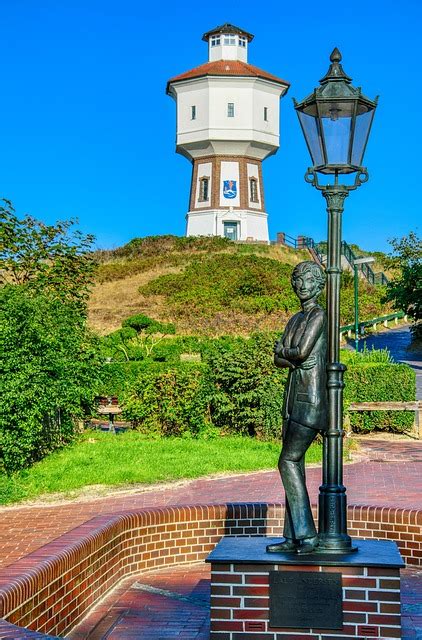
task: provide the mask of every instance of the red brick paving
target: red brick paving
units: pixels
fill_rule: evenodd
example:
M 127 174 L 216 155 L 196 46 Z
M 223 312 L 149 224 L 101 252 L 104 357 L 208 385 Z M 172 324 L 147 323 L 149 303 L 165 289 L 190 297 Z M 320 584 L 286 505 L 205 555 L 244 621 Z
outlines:
M 127 640 L 131 639 L 144 640 L 158 640 L 170 638 L 181 640 L 209 640 L 209 599 L 210 569 L 208 564 L 188 567 L 181 567 L 138 576 L 135 582 L 132 576 L 124 581 L 95 608 L 67 637 L 71 640 Z M 418 570 L 405 569 L 402 574 L 403 631 L 402 638 L 406 640 L 415 640 L 420 638 L 422 633 L 422 572 Z M 149 593 L 136 588 L 137 583 L 172 592 L 173 596 L 156 593 Z M 186 598 L 181 601 L 174 598 L 178 593 Z
M 283 497 L 280 480 L 277 471 L 264 472 L 195 480 L 133 493 L 124 493 L 108 497 L 56 505 L 9 507 L 1 507 L 0 542 L 0 568 L 8 565 L 96 515 L 113 513 L 145 507 L 206 503 L 245 502 L 279 502 Z M 378 459 L 373 447 L 367 447 L 368 460 L 344 466 L 344 478 L 350 505 L 383 506 L 413 508 L 422 508 L 422 463 L 417 457 L 422 454 L 422 442 L 399 440 L 376 445 L 393 455 L 400 455 L 400 461 L 386 463 Z M 316 502 L 321 476 L 320 468 L 310 468 L 307 473 L 309 489 L 312 501 Z

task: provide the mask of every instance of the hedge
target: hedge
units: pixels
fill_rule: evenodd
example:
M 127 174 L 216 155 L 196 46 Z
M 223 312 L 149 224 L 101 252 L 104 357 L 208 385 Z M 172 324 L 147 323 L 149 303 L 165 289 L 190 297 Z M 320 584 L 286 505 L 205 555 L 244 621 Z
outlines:
M 215 341 L 213 348 L 208 343 L 201 363 L 150 362 L 109 364 L 106 394 L 118 394 L 125 408 L 125 417 L 133 421 L 142 431 L 159 435 L 175 434 L 194 435 L 214 429 L 227 433 L 238 433 L 266 439 L 280 438 L 282 401 L 287 372 L 275 368 L 272 362 L 272 337 L 260 335 L 247 340 L 235 342 Z M 377 401 L 411 401 L 415 399 L 415 373 L 408 365 L 379 362 L 363 362 L 349 364 L 345 377 L 344 405 L 354 431 L 366 432 L 379 429 L 395 432 L 402 432 L 412 427 L 414 417 L 412 412 L 348 412 L 350 402 Z
M 349 405 L 353 402 L 386 401 L 415 401 L 415 371 L 405 364 L 362 363 L 349 365 L 345 375 L 344 405 L 345 411 L 350 418 L 350 423 L 353 430 L 357 432 L 369 432 L 375 430 L 383 430 L 402 433 L 411 429 L 414 421 L 414 412 L 400 411 L 369 411 L 365 412 L 347 411 Z

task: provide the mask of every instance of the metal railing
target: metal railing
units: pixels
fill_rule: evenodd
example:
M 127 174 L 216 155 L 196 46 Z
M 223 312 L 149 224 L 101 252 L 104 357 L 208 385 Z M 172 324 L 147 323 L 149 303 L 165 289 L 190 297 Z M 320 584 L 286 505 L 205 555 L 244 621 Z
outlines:
M 406 323 L 408 319 L 408 315 L 403 312 L 397 312 L 382 316 L 365 321 L 361 321 L 358 326 L 359 328 L 358 332 L 360 336 L 364 335 L 364 327 L 372 327 L 376 332 L 377 325 L 382 323 L 385 328 L 389 327 L 388 326 L 388 322 L 394 321 L 398 325 L 398 320 L 403 319 Z M 342 339 L 347 332 L 349 338 L 354 332 L 355 328 L 355 324 L 351 324 L 340 327 L 340 339 Z
M 308 249 L 313 259 L 321 265 L 325 265 L 327 250 L 327 242 L 322 242 L 316 243 L 311 237 L 299 236 L 296 238 L 284 233 L 279 233 L 278 236 L 280 239 L 276 244 L 284 244 L 292 247 L 296 249 Z M 388 284 L 388 279 L 383 272 L 374 272 L 368 264 L 359 264 L 358 268 L 368 282 L 373 285 L 384 285 Z M 354 261 L 357 257 L 350 246 L 344 241 L 342 241 L 341 248 L 341 252 L 349 264 L 352 270 L 354 269 Z
M 379 272 L 375 273 L 368 264 L 363 263 L 358 265 L 358 268 L 364 276 L 369 283 L 373 285 L 384 285 L 388 284 L 388 280 L 383 272 Z M 354 267 L 354 260 L 358 257 L 353 251 L 346 241 L 342 241 L 342 253 L 353 269 Z

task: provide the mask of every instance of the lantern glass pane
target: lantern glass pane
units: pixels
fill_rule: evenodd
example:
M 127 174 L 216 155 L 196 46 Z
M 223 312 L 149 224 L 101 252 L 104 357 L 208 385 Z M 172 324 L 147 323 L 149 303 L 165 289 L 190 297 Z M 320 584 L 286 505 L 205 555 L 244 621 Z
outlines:
M 355 166 L 362 166 L 363 158 L 364 153 L 375 109 L 371 109 L 360 114 L 356 118 L 351 161 Z
M 318 105 L 320 112 L 322 130 L 324 135 L 325 147 L 327 155 L 327 164 L 336 165 L 348 164 L 349 158 L 350 139 L 352 127 L 353 104 L 332 102 Z
M 316 118 L 303 112 L 297 111 L 304 133 L 312 159 L 313 165 L 316 166 L 324 164 L 324 162 L 320 136 L 318 130 L 317 122 Z

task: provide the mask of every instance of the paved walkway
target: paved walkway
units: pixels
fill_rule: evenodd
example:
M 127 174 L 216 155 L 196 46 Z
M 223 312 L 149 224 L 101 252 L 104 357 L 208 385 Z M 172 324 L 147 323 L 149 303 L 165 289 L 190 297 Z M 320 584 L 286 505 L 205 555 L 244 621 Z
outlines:
M 67 637 L 71 640 L 165 640 L 209 640 L 209 630 L 210 567 L 202 564 L 163 570 L 148 574 L 141 574 L 136 580 L 132 577 L 124 581 L 96 607 L 90 613 Z M 422 571 L 414 569 L 405 569 L 402 573 L 402 640 L 416 640 L 422 638 Z
M 6 566 L 94 516 L 107 513 L 113 513 L 145 507 L 206 503 L 245 502 L 280 502 L 283 498 L 280 479 L 276 470 L 232 476 L 223 476 L 169 484 L 146 490 L 132 491 L 98 499 L 50 505 L 4 507 L 0 509 L 1 520 L 0 529 L 0 568 Z M 422 441 L 390 440 L 377 445 L 382 451 L 376 451 L 375 440 L 367 447 L 363 439 L 363 454 L 367 450 L 365 459 L 357 463 L 344 465 L 344 477 L 350 505 L 378 506 L 412 508 L 422 508 Z M 307 470 L 307 481 L 312 501 L 316 503 L 321 477 L 320 468 L 314 467 Z M 386 465 L 384 453 L 393 461 Z

